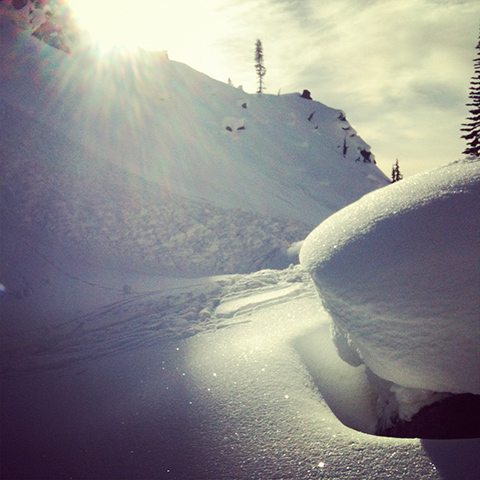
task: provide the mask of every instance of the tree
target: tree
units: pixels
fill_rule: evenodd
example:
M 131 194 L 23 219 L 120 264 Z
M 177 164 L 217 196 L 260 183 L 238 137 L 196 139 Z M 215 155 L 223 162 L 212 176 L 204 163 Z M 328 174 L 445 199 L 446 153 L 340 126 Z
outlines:
M 399 167 L 399 163 L 398 158 L 393 166 L 392 171 L 392 183 L 394 183 L 403 179 L 403 176 L 400 171 Z
M 462 124 L 461 132 L 462 131 L 468 132 L 460 137 L 463 138 L 467 141 L 467 147 L 462 154 L 469 155 L 480 156 L 480 35 L 479 37 L 479 41 L 476 47 L 477 51 L 477 57 L 474 61 L 475 69 L 475 73 L 471 80 L 469 99 L 473 102 L 466 105 L 472 108 L 469 111 L 471 116 L 467 117 L 467 123 Z
M 258 87 L 257 94 L 261 94 L 265 88 L 263 79 L 266 73 L 266 69 L 264 65 L 263 52 L 263 48 L 261 40 L 257 39 L 255 46 L 255 67 L 257 75 Z

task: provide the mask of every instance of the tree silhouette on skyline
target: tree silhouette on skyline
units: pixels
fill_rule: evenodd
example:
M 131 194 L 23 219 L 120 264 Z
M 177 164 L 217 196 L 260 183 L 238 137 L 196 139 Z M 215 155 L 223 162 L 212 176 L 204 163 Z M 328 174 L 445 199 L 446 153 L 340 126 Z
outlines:
M 264 81 L 263 79 L 266 73 L 266 69 L 264 65 L 263 48 L 261 40 L 257 38 L 255 45 L 255 67 L 257 75 L 258 86 L 257 93 L 261 94 L 265 88 Z
M 461 131 L 468 132 L 460 137 L 467 141 L 467 147 L 463 152 L 463 154 L 468 155 L 480 156 L 480 35 L 479 37 L 479 41 L 476 47 L 477 51 L 477 56 L 474 60 L 475 69 L 475 73 L 471 80 L 469 97 L 471 101 L 467 106 L 471 107 L 469 111 L 471 116 L 467 117 L 467 122 L 462 125 Z

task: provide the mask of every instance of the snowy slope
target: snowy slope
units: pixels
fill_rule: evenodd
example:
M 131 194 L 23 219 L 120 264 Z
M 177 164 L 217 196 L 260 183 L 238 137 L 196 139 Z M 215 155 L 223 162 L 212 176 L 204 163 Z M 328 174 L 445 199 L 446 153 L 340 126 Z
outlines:
M 68 55 L 24 34 L 14 35 L 10 26 L 3 21 L 2 26 L 1 73 L 1 96 L 4 101 L 25 112 L 54 131 L 59 131 L 88 151 L 100 162 L 111 162 L 159 185 L 164 195 L 174 194 L 196 199 L 201 198 L 225 207 L 242 207 L 272 216 L 284 216 L 315 225 L 328 215 L 372 190 L 387 184 L 387 179 L 374 164 L 370 149 L 355 133 L 341 112 L 302 98 L 297 94 L 281 96 L 255 96 L 214 80 L 184 65 L 153 53 L 141 52 L 135 57 L 124 51 L 113 52 L 107 57 L 99 58 L 89 51 Z M 344 140 L 347 152 L 343 157 Z
M 375 165 L 366 145 L 337 111 L 295 95 L 258 97 L 221 83 L 161 55 L 139 51 L 135 59 L 120 51 L 100 59 L 88 50 L 70 56 L 18 31 L 2 18 L 0 61 L 0 121 L 3 245 L 3 256 L 8 259 L 1 265 L 0 279 L 9 293 L 6 308 L 16 327 L 22 328 L 24 318 L 49 316 L 49 307 L 56 304 L 55 315 L 62 313 L 62 296 L 71 300 L 90 283 L 95 283 L 100 270 L 113 269 L 119 277 L 116 292 L 133 283 L 132 271 L 171 277 L 196 277 L 216 274 L 252 272 L 261 268 L 283 268 L 298 261 L 296 249 L 288 250 L 291 244 L 302 240 L 321 219 L 388 181 Z M 24 261 L 16 261 L 20 244 Z

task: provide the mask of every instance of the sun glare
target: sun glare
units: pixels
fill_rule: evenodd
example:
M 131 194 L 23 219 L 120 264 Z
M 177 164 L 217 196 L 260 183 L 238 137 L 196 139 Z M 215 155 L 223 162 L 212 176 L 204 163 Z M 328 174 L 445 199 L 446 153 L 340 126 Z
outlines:
M 168 2 L 157 0 L 138 2 L 123 0 L 69 0 L 68 2 L 74 16 L 80 27 L 88 32 L 93 42 L 104 51 L 118 46 L 131 47 L 140 47 L 151 50 L 160 50 L 169 48 L 168 42 L 175 36 L 175 28 L 180 28 L 177 21 L 182 13 L 176 2 Z
M 230 38 L 232 30 L 231 15 L 225 8 L 225 0 L 205 0 L 201 2 L 197 0 L 145 0 L 141 2 L 130 0 L 65 0 L 77 25 L 90 36 L 90 43 L 95 46 L 100 54 L 108 53 L 117 47 L 126 47 L 135 54 L 138 47 L 145 50 L 156 51 L 166 50 L 171 59 L 186 63 L 193 68 L 208 69 L 211 75 L 218 70 L 221 63 L 219 53 L 219 45 L 223 45 Z M 223 71 L 217 75 L 223 78 L 225 75 Z
M 145 0 L 141 2 L 130 0 L 67 0 L 71 11 L 79 26 L 88 32 L 93 43 L 103 50 L 107 50 L 118 46 L 131 47 L 139 47 L 149 50 L 175 50 L 183 53 L 209 43 L 214 42 L 221 36 L 226 34 L 226 20 L 222 13 L 221 0 L 206 0 L 202 3 L 197 0 Z

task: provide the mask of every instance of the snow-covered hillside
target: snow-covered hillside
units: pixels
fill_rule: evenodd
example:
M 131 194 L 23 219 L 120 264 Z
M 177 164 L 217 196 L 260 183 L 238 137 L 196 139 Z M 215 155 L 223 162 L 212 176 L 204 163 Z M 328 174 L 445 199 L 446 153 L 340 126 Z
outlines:
M 7 304 L 9 316 L 24 318 L 27 303 L 34 312 L 42 298 L 57 298 L 66 278 L 77 277 L 87 284 L 98 272 L 98 267 L 185 277 L 251 272 L 265 267 L 282 268 L 298 261 L 298 250 L 290 246 L 304 239 L 311 229 L 327 216 L 370 191 L 389 182 L 376 166 L 368 146 L 356 135 L 341 112 L 295 94 L 282 96 L 252 96 L 155 53 L 137 52 L 137 58 L 121 50 L 101 59 L 88 50 L 71 56 L 17 30 L 6 19 L 2 19 L 0 61 L 0 89 L 2 213 L 5 258 L 0 278 L 11 296 L 25 299 L 21 306 Z M 28 261 L 18 262 L 14 256 L 18 245 L 29 252 Z M 53 264 L 58 275 L 42 275 L 43 285 L 37 273 L 51 270 Z M 123 286 L 130 285 L 129 274 L 122 275 Z
M 2 479 L 215 479 L 399 479 L 460 480 L 480 477 L 476 440 L 444 441 L 384 438 L 372 435 L 376 427 L 375 395 L 362 366 L 355 368 L 339 359 L 329 334 L 330 320 L 305 269 L 297 263 L 301 242 L 319 222 L 368 193 L 388 184 L 388 179 L 377 168 L 369 148 L 346 121 L 344 113 L 298 95 L 250 95 L 162 56 L 140 51 L 135 59 L 121 51 L 100 59 L 87 50 L 70 56 L 16 30 L 10 22 L 0 18 L 0 102 L 1 258 L 0 267 L 1 351 Z
M 224 207 L 241 207 L 274 216 L 281 216 L 316 224 L 328 215 L 374 189 L 386 185 L 387 179 L 373 163 L 374 159 L 369 147 L 358 137 L 341 112 L 314 101 L 303 99 L 297 94 L 279 96 L 246 94 L 241 90 L 214 80 L 184 65 L 153 53 L 141 52 L 136 56 L 121 50 L 99 58 L 89 51 L 72 55 L 55 49 L 22 33 L 14 44 L 12 28 L 4 21 L 2 25 L 1 74 L 1 97 L 6 102 L 37 120 L 45 129 L 59 133 L 90 153 L 96 162 L 110 162 L 158 185 L 164 197 L 174 194 L 194 199 L 203 199 Z

